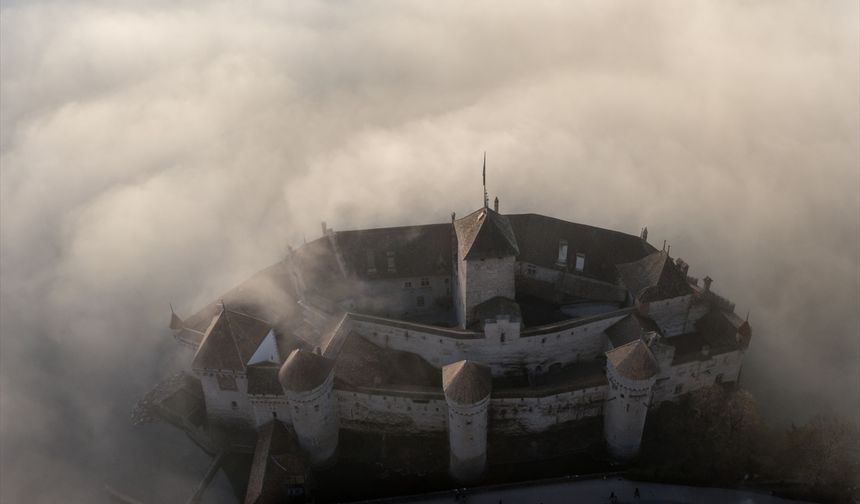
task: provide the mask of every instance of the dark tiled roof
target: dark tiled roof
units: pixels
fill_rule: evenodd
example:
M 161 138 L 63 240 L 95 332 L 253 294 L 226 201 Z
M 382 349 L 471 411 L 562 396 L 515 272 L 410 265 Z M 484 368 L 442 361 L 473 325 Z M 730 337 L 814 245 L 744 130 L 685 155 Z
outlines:
M 245 504 L 272 504 L 286 501 L 285 483 L 290 482 L 301 484 L 310 474 L 306 458 L 296 442 L 292 431 L 278 421 L 272 421 L 258 429 L 256 445 L 245 498 Z
M 749 341 L 749 337 L 743 335 L 750 331 L 749 324 L 742 320 L 733 313 L 727 313 L 717 309 L 712 309 L 696 323 L 694 332 L 661 340 L 675 348 L 673 364 L 678 364 L 695 360 L 704 360 L 712 356 L 743 349 Z M 707 348 L 707 352 L 703 351 Z
M 536 376 L 531 384 L 527 375 L 493 378 L 493 398 L 500 398 L 539 397 L 606 385 L 607 381 L 603 362 L 598 360 L 572 363 L 557 368 L 551 368 Z
M 689 294 L 693 292 L 684 274 L 678 268 L 665 251 L 657 251 L 637 261 L 618 265 L 617 269 L 622 283 L 641 301 L 647 302 L 655 300 L 672 298 Z
M 465 217 L 455 221 L 454 225 L 460 257 L 467 259 L 482 259 L 494 257 L 505 257 L 519 254 L 518 240 L 508 218 L 488 208 L 482 208 Z
M 298 247 L 291 256 L 309 289 L 316 292 L 323 293 L 335 299 L 339 299 L 343 294 L 343 290 L 346 286 L 331 241 L 327 235 Z
M 364 279 L 434 276 L 450 274 L 452 270 L 451 260 L 452 254 L 452 229 L 450 224 L 433 224 L 429 225 L 383 228 L 363 230 L 341 231 L 335 233 L 336 243 L 346 265 L 348 272 Z M 393 258 L 394 268 L 389 268 L 389 257 Z M 372 263 L 374 272 L 368 271 Z
M 612 344 L 616 348 L 640 338 L 645 332 L 656 332 L 662 334 L 656 323 L 650 317 L 645 317 L 633 311 L 605 330 Z
M 633 380 L 646 380 L 656 375 L 659 371 L 656 360 L 649 348 L 642 340 L 638 340 L 625 344 L 606 353 L 608 363 L 612 365 L 618 373 L 626 378 Z
M 492 389 L 492 380 L 489 368 L 483 365 L 471 361 L 463 360 L 444 366 L 442 372 L 443 389 L 446 399 L 458 404 L 466 405 L 473 404 L 487 397 Z
M 278 379 L 279 366 L 270 362 L 263 362 L 261 363 L 252 365 L 247 368 L 248 389 L 247 391 L 249 395 L 277 395 L 279 396 L 284 394 L 283 389 Z
M 228 306 L 227 310 L 222 310 L 212 321 L 192 362 L 192 369 L 215 369 L 239 371 L 244 371 L 246 364 L 271 329 L 271 325 L 265 321 L 233 309 Z
M 487 319 L 493 319 L 499 316 L 508 316 L 512 318 L 521 319 L 521 312 L 519 304 L 515 301 L 501 296 L 497 296 L 479 304 L 475 308 L 475 312 L 478 320 L 483 321 Z
M 231 310 L 243 313 L 253 317 L 271 322 L 272 326 L 285 330 L 294 319 L 297 309 L 295 305 L 293 281 L 285 262 L 281 261 L 260 271 L 239 285 L 220 296 L 218 301 L 212 302 L 181 322 L 183 326 L 175 335 L 177 339 L 196 344 L 200 344 L 213 319 L 221 310 L 220 300 L 224 301 Z
M 355 332 L 351 332 L 346 338 L 335 364 L 335 376 L 339 381 L 353 387 L 416 386 L 441 388 L 441 372 L 416 354 L 379 347 Z
M 301 349 L 296 349 L 291 352 L 278 373 L 279 380 L 284 389 L 300 392 L 309 391 L 319 386 L 326 380 L 334 363 L 329 359 L 320 355 Z
M 624 233 L 571 222 L 536 214 L 518 214 L 507 216 L 516 235 L 520 248 L 518 260 L 549 268 L 555 268 L 558 257 L 560 240 L 566 240 L 568 245 L 568 271 L 574 271 L 576 253 L 585 254 L 585 267 L 582 275 L 614 284 L 617 280 L 615 268 L 616 264 L 638 260 L 655 250 L 652 246 L 638 237 Z

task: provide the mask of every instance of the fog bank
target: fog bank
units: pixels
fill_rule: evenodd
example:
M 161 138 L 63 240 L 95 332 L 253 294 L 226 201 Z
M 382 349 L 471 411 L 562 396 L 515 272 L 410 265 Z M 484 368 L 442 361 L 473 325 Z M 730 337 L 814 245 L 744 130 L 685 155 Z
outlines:
M 227 2 L 0 2 L 0 502 L 103 500 L 105 483 L 146 502 L 185 500 L 208 460 L 167 426 L 132 429 L 127 415 L 135 401 L 168 370 L 182 368 L 191 357 L 169 338 L 168 302 L 186 316 L 248 276 L 283 257 L 287 247 L 318 236 L 320 219 L 337 230 L 446 221 L 482 205 L 481 156 L 487 150 L 488 188 L 507 213 L 533 212 L 633 233 L 648 225 L 651 243 L 671 242 L 671 252 L 690 263 L 692 276 L 713 276 L 715 291 L 735 301 L 742 316 L 749 310 L 754 336 L 742 376 L 768 417 L 779 422 L 801 421 L 818 412 L 860 417 L 860 7 L 855 1 L 811 2 L 582 1 L 573 3 L 432 2 L 263 2 L 250 6 Z

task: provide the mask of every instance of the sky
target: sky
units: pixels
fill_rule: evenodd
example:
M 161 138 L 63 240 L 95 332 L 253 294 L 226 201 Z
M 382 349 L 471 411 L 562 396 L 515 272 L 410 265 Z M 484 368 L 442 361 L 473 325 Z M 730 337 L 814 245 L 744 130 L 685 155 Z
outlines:
M 786 425 L 820 413 L 860 418 L 860 5 L 855 1 L 813 1 L 497 2 L 346 1 L 176 2 L 0 1 L 0 454 L 0 502 L 98 502 L 107 484 L 145 502 L 184 500 L 209 462 L 181 435 L 162 425 L 133 429 L 128 415 L 136 400 L 165 373 L 186 367 L 191 357 L 169 337 L 169 302 L 185 317 L 253 273 L 283 258 L 288 248 L 317 237 L 323 220 L 336 230 L 448 221 L 452 210 L 462 215 L 482 205 L 481 160 L 486 150 L 489 197 L 499 196 L 502 213 L 534 212 L 636 234 L 647 225 L 650 241 L 687 260 L 691 275 L 714 277 L 713 290 L 735 301 L 742 317 L 749 311 L 754 334 L 742 378 L 772 423 Z M 230 502 L 214 489 L 210 502 Z

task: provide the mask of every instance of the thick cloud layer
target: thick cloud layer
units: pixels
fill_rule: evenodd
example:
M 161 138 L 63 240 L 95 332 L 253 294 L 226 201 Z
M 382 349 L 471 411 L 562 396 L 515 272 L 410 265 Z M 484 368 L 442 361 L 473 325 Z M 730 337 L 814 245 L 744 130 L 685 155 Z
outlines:
M 860 342 L 860 36 L 858 3 L 846 2 L 550 2 L 526 7 L 524 3 L 346 2 L 179 3 L 10 1 L 0 4 L 1 117 L 0 122 L 0 279 L 2 337 L 0 501 L 100 500 L 106 483 L 147 502 L 183 500 L 205 468 L 207 460 L 170 428 L 131 429 L 126 416 L 132 404 L 163 372 L 182 367 L 190 356 L 173 345 L 165 328 L 169 300 L 185 315 L 282 255 L 287 246 L 318 235 L 320 219 L 337 229 L 443 221 L 481 205 L 480 168 L 482 151 L 488 151 L 488 186 L 507 212 L 538 212 L 634 233 L 647 224 L 654 244 L 665 240 L 691 264 L 691 274 L 715 278 L 714 288 L 750 311 L 755 333 L 743 378 L 773 420 L 794 421 L 819 411 L 858 416 Z

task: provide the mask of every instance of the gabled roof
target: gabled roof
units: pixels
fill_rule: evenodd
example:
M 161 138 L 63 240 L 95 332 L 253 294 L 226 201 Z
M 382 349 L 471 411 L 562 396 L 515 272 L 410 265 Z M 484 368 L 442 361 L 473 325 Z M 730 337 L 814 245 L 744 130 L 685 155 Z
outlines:
M 203 369 L 245 371 L 247 363 L 271 329 L 271 325 L 267 322 L 242 312 L 222 308 L 220 313 L 215 316 L 204 334 L 202 341 L 193 359 L 192 364 L 192 369 Z
M 457 236 L 459 256 L 467 260 L 500 257 L 515 256 L 519 254 L 517 240 L 508 218 L 488 208 L 482 208 L 463 218 L 455 221 L 454 226 Z
M 659 327 L 651 318 L 640 315 L 639 313 L 633 312 L 622 318 L 605 330 L 614 348 L 616 348 L 639 339 L 645 332 L 656 332 L 661 335 Z
M 443 367 L 442 374 L 443 389 L 446 399 L 458 404 L 466 405 L 475 403 L 485 398 L 490 394 L 492 387 L 492 378 L 488 367 L 468 360 L 463 360 Z
M 614 265 L 638 260 L 655 250 L 652 246 L 638 236 L 536 214 L 515 214 L 507 216 L 516 235 L 521 250 L 517 260 L 552 269 L 558 268 L 557 263 L 560 241 L 565 240 L 568 245 L 568 259 L 567 270 L 574 271 L 575 259 L 577 253 L 585 255 L 585 269 L 577 274 L 614 284 L 618 278 Z
M 360 278 L 369 279 L 432 276 L 451 273 L 451 248 L 452 232 L 450 224 L 431 224 L 425 225 L 343 231 L 339 231 L 334 234 L 337 246 L 346 265 L 347 271 Z M 389 258 L 393 259 L 394 268 L 389 268 Z
M 748 322 L 742 319 L 732 312 L 724 311 L 713 306 L 709 311 L 696 322 L 694 331 L 678 337 L 668 338 L 663 341 L 674 347 L 673 365 L 699 359 L 706 359 L 710 356 L 746 349 L 751 338 L 751 329 Z M 703 351 L 707 348 L 707 352 Z
M 416 354 L 378 346 L 355 332 L 350 332 L 337 356 L 335 366 L 335 377 L 341 385 L 345 384 L 354 387 L 399 386 L 432 388 L 438 393 L 441 383 L 441 371 Z
M 630 343 L 625 344 L 606 353 L 607 361 L 618 373 L 626 378 L 633 380 L 646 380 L 652 378 L 660 371 L 656 360 L 650 349 L 640 338 Z
M 301 349 L 296 349 L 291 352 L 278 373 L 278 379 L 284 389 L 299 392 L 310 391 L 320 386 L 327 378 L 334 364 L 330 359 L 309 351 Z
M 248 486 L 244 502 L 248 504 L 262 504 L 286 502 L 287 497 L 285 483 L 291 483 L 302 484 L 310 473 L 308 461 L 295 439 L 294 433 L 279 421 L 274 420 L 258 429 L 256 445 L 248 480 Z
M 692 289 L 687 282 L 686 275 L 683 274 L 665 251 L 657 251 L 637 261 L 618 265 L 617 269 L 621 282 L 641 301 L 645 302 L 662 299 L 667 299 L 692 293 Z

